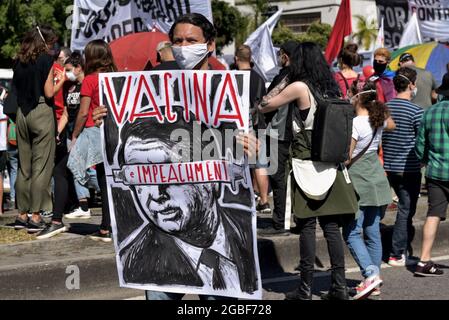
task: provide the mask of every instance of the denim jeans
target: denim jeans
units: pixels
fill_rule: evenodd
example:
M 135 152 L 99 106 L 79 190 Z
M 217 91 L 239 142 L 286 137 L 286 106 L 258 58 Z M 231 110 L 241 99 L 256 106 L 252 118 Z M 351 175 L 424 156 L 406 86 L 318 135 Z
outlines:
M 415 231 L 413 224 L 413 216 L 415 215 L 417 203 L 420 191 L 421 181 L 421 173 L 417 172 L 403 173 L 387 172 L 389 182 L 399 199 L 396 221 L 394 227 L 392 238 L 392 250 L 390 256 L 400 258 L 402 254 L 406 254 L 408 249 L 411 256 L 411 243 L 414 237 Z
M 380 222 L 382 214 L 381 207 L 369 206 L 365 207 L 361 206 L 359 209 L 359 217 L 343 227 L 343 236 L 348 246 L 351 253 L 361 270 L 363 277 L 367 278 L 373 275 L 380 273 L 380 267 L 382 260 L 382 246 L 380 230 Z
M 179 293 L 172 293 L 166 292 L 152 291 L 146 290 L 145 292 L 146 300 L 182 300 L 185 294 Z M 209 301 L 218 300 L 236 300 L 238 299 L 220 296 L 204 295 L 199 295 L 199 299 L 202 300 L 211 300 Z
M 18 164 L 18 151 L 17 147 L 11 147 L 9 146 L 7 151 L 8 157 L 8 162 L 7 166 L 10 179 L 10 197 L 11 201 L 15 201 L 15 184 L 17 176 Z
M 90 198 L 90 195 L 89 188 L 95 189 L 98 192 L 100 192 L 99 184 L 98 183 L 96 170 L 90 168 L 86 170 L 89 177 L 89 178 L 85 185 L 83 185 L 75 179 L 75 188 L 77 195 L 78 199 L 85 199 Z

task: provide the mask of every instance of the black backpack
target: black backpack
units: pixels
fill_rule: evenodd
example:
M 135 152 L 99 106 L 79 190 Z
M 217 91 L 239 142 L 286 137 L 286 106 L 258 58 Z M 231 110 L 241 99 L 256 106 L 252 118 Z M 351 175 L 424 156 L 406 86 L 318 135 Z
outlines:
M 327 95 L 322 95 L 310 86 L 309 87 L 315 99 L 317 104 L 313 125 L 311 149 L 311 160 L 323 162 L 342 163 L 349 159 L 349 154 L 352 135 L 352 129 L 353 119 L 355 116 L 355 112 L 354 108 L 350 102 L 336 97 L 334 98 Z

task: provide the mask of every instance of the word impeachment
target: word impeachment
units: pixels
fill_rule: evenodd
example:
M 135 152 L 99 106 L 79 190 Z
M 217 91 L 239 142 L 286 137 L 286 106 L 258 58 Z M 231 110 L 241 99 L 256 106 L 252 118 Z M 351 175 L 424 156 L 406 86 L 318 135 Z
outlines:
M 249 81 L 244 81 L 245 76 L 249 78 L 249 72 L 233 71 L 190 71 L 169 71 L 114 73 L 100 74 L 100 80 L 102 104 L 109 108 L 117 124 L 121 125 L 127 121 L 132 122 L 140 118 L 154 118 L 160 123 L 175 123 L 178 119 L 179 112 L 175 112 L 175 108 L 182 110 L 182 115 L 187 122 L 194 120 L 199 121 L 213 127 L 218 127 L 225 122 L 235 124 L 238 129 L 247 130 L 249 119 Z
M 114 178 L 115 182 L 119 182 L 127 185 L 148 185 L 171 184 L 198 183 L 223 182 L 228 182 L 232 179 L 229 170 L 231 162 L 220 160 L 212 160 L 210 161 L 205 161 L 181 163 L 144 164 L 132 165 L 125 165 L 119 170 L 114 170 Z

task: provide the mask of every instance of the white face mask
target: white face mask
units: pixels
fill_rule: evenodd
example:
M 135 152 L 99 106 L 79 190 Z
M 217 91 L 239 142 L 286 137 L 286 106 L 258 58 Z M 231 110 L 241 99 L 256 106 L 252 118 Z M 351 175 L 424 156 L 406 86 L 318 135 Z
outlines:
M 73 82 L 75 82 L 77 78 L 78 77 L 74 74 L 73 70 L 71 71 L 66 72 L 66 75 L 69 80 Z
M 207 42 L 203 44 L 197 44 L 186 46 L 172 46 L 174 56 L 177 62 L 181 69 L 191 70 L 197 66 L 209 53 L 207 46 Z

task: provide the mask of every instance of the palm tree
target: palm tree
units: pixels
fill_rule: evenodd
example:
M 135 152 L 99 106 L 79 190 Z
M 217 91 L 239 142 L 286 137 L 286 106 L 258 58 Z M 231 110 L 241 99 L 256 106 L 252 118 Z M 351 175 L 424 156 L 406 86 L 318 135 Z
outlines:
M 365 50 L 369 50 L 373 41 L 375 41 L 377 36 L 378 30 L 375 20 L 369 21 L 364 16 L 358 15 L 353 16 L 358 20 L 357 23 L 357 28 L 358 32 L 354 33 L 353 37 L 354 37 L 359 45 L 363 46 Z

